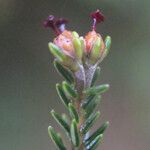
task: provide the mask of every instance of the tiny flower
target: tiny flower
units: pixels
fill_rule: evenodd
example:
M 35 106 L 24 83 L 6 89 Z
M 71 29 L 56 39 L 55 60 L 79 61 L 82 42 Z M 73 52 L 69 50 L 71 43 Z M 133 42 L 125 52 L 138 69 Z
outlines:
M 95 30 L 96 30 L 96 27 L 97 23 L 103 22 L 104 20 L 104 15 L 99 11 L 101 10 L 96 10 L 96 11 L 91 13 L 90 15 L 93 20 L 93 22 L 92 29 Z
M 66 19 L 62 18 L 57 19 L 52 15 L 48 16 L 48 18 L 44 21 L 43 25 L 45 26 L 43 27 L 50 28 L 54 31 L 54 32 L 57 36 L 58 35 L 62 33 L 65 29 L 65 27 L 68 22 Z

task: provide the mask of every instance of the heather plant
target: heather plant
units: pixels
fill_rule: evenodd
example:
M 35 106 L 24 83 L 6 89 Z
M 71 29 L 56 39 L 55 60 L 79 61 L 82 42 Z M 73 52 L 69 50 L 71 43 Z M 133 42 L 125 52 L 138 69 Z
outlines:
M 67 110 L 69 114 L 60 114 L 53 110 L 52 109 L 51 114 L 56 121 L 64 131 L 68 139 L 68 144 L 65 144 L 60 133 L 59 133 L 51 126 L 48 127 L 48 132 L 52 140 L 55 144 L 58 150 L 95 150 L 102 139 L 105 129 L 108 127 L 109 123 L 108 121 L 104 122 L 98 129 L 93 132 L 90 131 L 94 124 L 100 116 L 100 111 L 97 110 L 97 107 L 100 102 L 102 93 L 108 90 L 109 86 L 108 84 L 96 85 L 96 81 L 100 74 L 100 69 L 99 65 L 107 55 L 109 51 L 111 43 L 111 39 L 108 35 L 104 41 L 100 34 L 96 32 L 96 25 L 104 21 L 104 17 L 102 13 L 98 10 L 90 14 L 93 22 L 92 23 L 91 31 L 86 34 L 85 37 L 79 35 L 77 32 L 73 31 L 66 30 L 66 25 L 68 22 L 68 20 L 61 18 L 57 19 L 57 18 L 51 15 L 44 21 L 44 26 L 53 30 L 56 35 L 56 38 L 54 38 L 53 42 L 49 42 L 48 44 L 50 51 L 55 58 L 54 61 L 54 66 L 58 72 L 65 80 L 61 83 L 57 83 L 56 88 L 58 95 L 64 106 Z M 70 145 L 70 147 L 66 146 Z

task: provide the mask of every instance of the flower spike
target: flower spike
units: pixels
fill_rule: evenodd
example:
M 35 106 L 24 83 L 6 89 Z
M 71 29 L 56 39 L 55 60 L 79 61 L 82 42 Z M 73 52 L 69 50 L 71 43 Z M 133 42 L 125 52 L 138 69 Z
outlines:
M 105 18 L 104 19 L 104 15 L 99 11 L 101 10 L 96 10 L 96 11 L 91 13 L 90 15 L 93 20 L 92 29 L 92 30 L 96 30 L 96 27 L 97 23 L 103 22 Z

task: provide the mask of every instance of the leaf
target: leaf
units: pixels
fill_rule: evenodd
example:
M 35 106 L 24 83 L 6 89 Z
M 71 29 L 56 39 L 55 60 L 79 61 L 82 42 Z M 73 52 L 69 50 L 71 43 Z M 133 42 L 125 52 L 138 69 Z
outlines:
M 101 96 L 99 95 L 95 97 L 94 98 L 94 99 L 89 102 L 85 109 L 86 117 L 87 118 L 92 114 L 100 102 L 101 98 Z
M 80 145 L 80 139 L 78 130 L 76 121 L 74 120 L 76 119 L 73 119 L 71 125 L 71 132 L 70 130 L 71 135 L 71 139 L 74 146 L 77 147 Z
M 106 122 L 99 128 L 87 139 L 86 140 L 85 142 L 87 143 L 91 143 L 96 137 L 104 133 L 104 131 L 105 131 L 109 124 L 109 122 Z
M 77 97 L 77 93 L 67 82 L 63 81 L 62 86 L 65 93 L 70 97 L 75 97 L 73 98 Z
M 96 138 L 95 136 L 95 139 L 91 141 L 87 146 L 86 144 L 86 150 L 95 150 L 100 142 L 103 136 L 101 133 L 100 136 L 99 134 Z
M 48 129 L 49 136 L 50 136 L 52 140 L 55 144 L 59 150 L 67 150 L 65 147 L 59 134 L 55 132 L 56 131 L 52 128 L 54 127 L 49 126 Z
M 109 85 L 108 84 L 104 84 L 102 85 L 101 85 L 89 88 L 84 91 L 85 94 L 90 95 L 100 94 L 103 93 L 109 89 Z
M 86 134 L 88 131 L 94 124 L 100 115 L 100 114 L 99 110 L 98 112 L 95 113 L 95 112 L 87 119 L 83 125 L 82 125 L 80 130 L 82 134 Z
M 65 106 L 68 107 L 68 105 L 70 101 L 66 96 L 64 92 L 61 84 L 57 83 L 56 85 L 56 89 L 59 96 Z
M 54 66 L 59 74 L 65 78 L 67 82 L 71 83 L 71 85 L 74 81 L 74 79 L 72 73 L 66 68 L 62 65 L 56 60 L 54 62 Z
M 87 108 L 91 107 L 92 104 L 96 102 L 95 101 L 98 99 L 101 99 L 101 96 L 97 95 L 92 95 L 88 96 L 88 97 L 82 104 L 82 108 L 85 109 L 89 109 Z
M 52 109 L 51 113 L 53 117 L 61 127 L 65 129 L 66 132 L 69 136 L 70 132 L 70 127 L 69 126 L 63 118 L 63 117 L 58 114 L 53 110 Z
M 62 115 L 62 119 L 67 123 L 65 124 L 70 124 L 70 120 L 66 114 L 64 113 Z
M 64 92 L 61 84 L 57 83 L 56 85 L 56 89 L 58 94 L 64 105 L 66 105 L 67 108 L 70 101 L 67 97 Z
M 59 47 L 54 44 L 50 42 L 48 44 L 50 51 L 59 61 L 63 62 L 65 59 L 65 55 Z
M 79 122 L 79 118 L 78 113 L 72 103 L 69 103 L 68 108 L 69 106 L 70 115 L 71 115 L 73 119 L 75 119 L 77 123 Z
M 105 39 L 105 46 L 108 54 L 111 44 L 111 37 L 109 36 L 108 35 Z
M 100 67 L 97 67 L 94 74 L 91 84 L 92 87 L 95 83 L 100 74 L 100 70 L 101 71 Z

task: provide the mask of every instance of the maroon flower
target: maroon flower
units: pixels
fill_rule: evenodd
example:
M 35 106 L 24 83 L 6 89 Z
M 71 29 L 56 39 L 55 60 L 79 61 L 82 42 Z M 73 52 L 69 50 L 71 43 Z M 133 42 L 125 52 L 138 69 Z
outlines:
M 92 30 L 96 30 L 96 24 L 104 21 L 105 17 L 104 19 L 104 15 L 99 11 L 101 10 L 96 10 L 96 11 L 91 13 L 90 15 L 93 20 Z
M 48 18 L 44 21 L 43 26 L 44 24 L 44 27 L 48 28 L 48 27 L 52 29 L 55 33 L 56 35 L 60 35 L 65 29 L 66 23 L 68 23 L 68 21 L 66 19 L 62 18 L 57 19 L 52 15 L 48 16 Z

